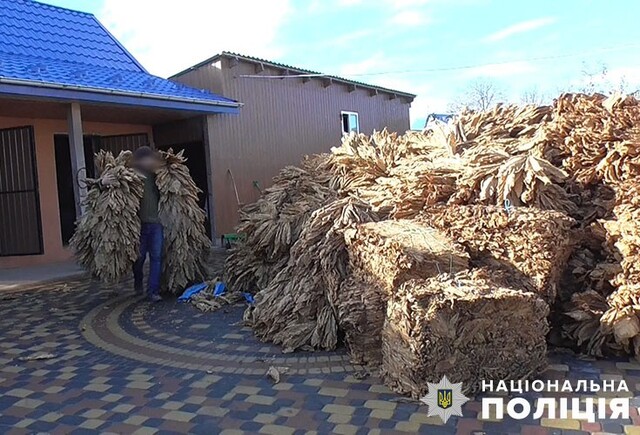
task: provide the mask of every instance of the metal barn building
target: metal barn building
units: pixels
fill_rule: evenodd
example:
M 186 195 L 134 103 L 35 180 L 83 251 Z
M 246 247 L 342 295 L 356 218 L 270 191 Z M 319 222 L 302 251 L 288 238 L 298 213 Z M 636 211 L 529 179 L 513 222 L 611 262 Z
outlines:
M 212 133 L 212 186 L 216 203 L 215 217 L 217 233 L 231 232 L 237 221 L 237 202 L 249 203 L 257 199 L 261 189 L 270 185 L 271 180 L 283 166 L 298 163 L 306 155 L 328 151 L 340 143 L 343 132 L 356 131 L 368 134 L 384 128 L 402 133 L 410 128 L 409 107 L 415 95 L 290 66 L 228 52 L 223 52 L 169 78 L 192 87 L 210 91 L 243 102 L 239 116 L 218 116 L 210 118 L 209 129 Z M 188 127 L 175 129 L 174 134 L 181 132 L 203 130 Z

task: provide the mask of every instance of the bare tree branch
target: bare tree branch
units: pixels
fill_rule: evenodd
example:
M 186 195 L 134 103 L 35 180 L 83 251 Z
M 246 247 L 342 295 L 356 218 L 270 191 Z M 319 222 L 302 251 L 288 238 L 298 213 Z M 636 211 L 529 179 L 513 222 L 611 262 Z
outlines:
M 487 79 L 477 79 L 471 82 L 455 101 L 449 104 L 448 109 L 451 112 L 456 113 L 466 109 L 484 111 L 489 109 L 505 99 L 504 93 L 495 82 Z
M 539 106 L 543 105 L 547 102 L 548 98 L 538 89 L 539 88 L 535 86 L 526 90 L 521 94 L 520 101 L 523 104 L 529 104 Z
M 610 72 L 606 64 L 601 64 L 596 67 L 589 66 L 584 62 L 582 71 L 583 79 L 583 85 L 577 91 L 590 94 L 595 93 L 609 94 L 615 92 L 625 93 L 630 92 L 629 84 L 625 76 L 621 76 L 617 77 Z

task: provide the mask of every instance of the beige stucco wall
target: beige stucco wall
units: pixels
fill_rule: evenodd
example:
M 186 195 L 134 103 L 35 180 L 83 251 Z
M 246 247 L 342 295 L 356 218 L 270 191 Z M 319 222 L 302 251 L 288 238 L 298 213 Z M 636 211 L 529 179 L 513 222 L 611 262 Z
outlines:
M 0 129 L 25 126 L 33 126 L 35 144 L 42 226 L 44 254 L 38 255 L 7 257 L 0 257 L 0 269 L 65 261 L 71 259 L 71 252 L 63 246 L 60 231 L 60 221 L 57 190 L 54 143 L 54 134 L 68 134 L 67 120 L 16 118 L 0 117 Z M 147 133 L 150 139 L 153 139 L 151 126 L 143 125 L 84 122 L 83 126 L 84 134 L 107 135 L 114 135 L 140 133 Z

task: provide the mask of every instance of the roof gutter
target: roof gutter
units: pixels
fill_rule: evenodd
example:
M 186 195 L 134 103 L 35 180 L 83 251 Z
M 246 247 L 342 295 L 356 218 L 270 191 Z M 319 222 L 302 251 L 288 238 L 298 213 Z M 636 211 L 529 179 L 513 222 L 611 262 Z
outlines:
M 154 94 L 149 94 L 109 89 L 70 85 L 57 85 L 51 83 L 20 79 L 15 79 L 0 77 L 0 84 L 35 87 L 59 90 L 66 90 L 91 93 L 95 93 L 127 97 L 131 97 L 155 100 L 173 101 L 183 103 L 193 103 L 203 105 L 233 108 L 238 108 L 243 106 L 241 102 L 223 101 L 215 101 L 192 98 L 183 98 Z

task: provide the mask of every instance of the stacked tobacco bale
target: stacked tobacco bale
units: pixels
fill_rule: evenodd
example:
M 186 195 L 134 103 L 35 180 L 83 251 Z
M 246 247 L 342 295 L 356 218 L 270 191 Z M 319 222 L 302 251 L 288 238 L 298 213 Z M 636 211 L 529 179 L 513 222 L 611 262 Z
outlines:
M 606 96 L 563 95 L 558 100 L 553 121 L 558 137 L 563 136 L 563 142 L 558 142 L 557 153 L 565 159 L 561 163 L 572 175 L 576 183 L 585 189 L 580 193 L 583 200 L 581 216 L 590 236 L 601 245 L 588 247 L 596 264 L 581 262 L 572 265 L 574 274 L 583 279 L 584 286 L 572 296 L 566 310 L 568 320 L 562 324 L 565 334 L 584 351 L 592 355 L 617 354 L 633 354 L 640 359 L 640 289 L 637 271 L 637 251 L 638 243 L 637 220 L 639 216 L 637 195 L 640 184 L 640 131 L 637 123 L 640 118 L 640 105 L 634 97 Z
M 202 281 L 205 277 L 205 271 L 206 263 L 211 246 L 211 242 L 205 231 L 205 213 L 198 205 L 198 195 L 201 191 L 195 184 L 184 162 L 183 151 L 174 155 L 172 149 L 160 154 L 165 163 L 157 170 L 156 181 L 160 195 L 159 209 L 158 213 L 164 228 L 163 287 L 173 294 L 181 292 L 189 284 L 195 281 Z
M 444 375 L 463 383 L 469 391 L 475 391 L 481 379 L 520 379 L 538 374 L 546 365 L 546 335 L 548 328 L 546 317 L 555 297 L 557 281 L 573 246 L 572 219 L 559 212 L 520 208 L 508 211 L 491 206 L 452 206 L 430 206 L 416 220 L 405 234 L 392 235 L 388 230 L 388 244 L 404 246 L 415 253 L 428 251 L 422 246 L 438 246 L 438 255 L 428 259 L 436 265 L 421 264 L 403 274 L 394 273 L 393 261 L 397 270 L 411 262 L 412 255 L 387 255 L 378 243 L 366 237 L 357 260 L 367 266 L 360 268 L 383 282 L 387 280 L 390 298 L 382 335 L 383 376 L 388 385 L 397 391 L 420 397 L 425 393 L 426 382 L 436 382 Z M 392 228 L 403 224 L 399 221 L 378 223 Z M 466 270 L 468 256 L 474 272 Z M 424 223 L 439 230 L 427 229 Z M 447 257 L 451 266 L 447 269 Z
M 388 293 L 381 284 L 367 278 L 349 274 L 339 287 L 337 302 L 337 321 L 340 328 L 344 333 L 344 340 L 348 350 L 351 363 L 363 365 L 378 365 L 382 362 L 381 343 L 381 332 L 385 317 Z
M 141 178 L 129 165 L 131 152 L 122 152 L 116 159 L 109 153 L 102 151 L 95 156 L 95 167 L 100 174 L 112 174 L 117 180 L 115 185 L 107 187 L 101 186 L 99 180 L 87 179 L 88 192 L 84 202 L 85 212 L 77 222 L 76 230 L 70 241 L 70 246 L 74 250 L 78 262 L 94 276 L 107 283 L 114 283 L 131 272 L 131 268 L 138 255 L 139 247 L 140 221 L 137 216 L 143 191 L 143 183 Z
M 465 271 L 452 276 L 440 275 L 424 280 L 410 280 L 401 285 L 389 302 L 383 330 L 382 347 L 383 359 L 382 374 L 386 384 L 396 391 L 419 399 L 427 393 L 427 382 L 436 382 L 444 376 L 464 384 L 465 391 L 473 393 L 480 389 L 480 381 L 484 379 L 509 380 L 527 379 L 544 370 L 547 364 L 545 336 L 548 330 L 547 318 L 549 306 L 535 294 L 496 285 L 492 278 L 492 273 L 481 269 L 471 272 Z
M 589 352 L 598 355 L 609 352 L 640 355 L 640 225 L 640 179 L 631 179 L 617 185 L 618 201 L 612 212 L 617 219 L 604 222 L 607 240 L 607 250 L 618 263 L 599 263 L 600 268 L 607 264 L 619 265 L 617 268 L 610 267 L 608 277 L 616 290 L 607 292 L 592 290 L 575 294 L 572 299 L 573 308 L 568 314 L 579 322 L 565 325 L 567 332 L 577 340 L 579 345 L 584 345 Z
M 462 248 L 450 242 L 448 238 L 438 231 L 412 220 L 390 220 L 381 222 L 361 224 L 355 228 L 344 232 L 349 256 L 350 277 L 343 282 L 338 295 L 338 322 L 345 335 L 345 339 L 353 362 L 378 365 L 381 361 L 381 332 L 385 317 L 387 302 L 401 284 L 413 278 L 428 278 L 444 273 L 455 273 L 468 268 L 468 255 Z
M 415 220 L 402 219 L 362 224 L 355 229 L 344 232 L 352 273 L 375 280 L 390 292 L 402 283 L 413 278 L 424 278 L 444 273 L 454 273 L 468 268 L 468 255 L 461 246 L 454 244 L 442 233 Z
M 425 210 L 419 218 L 427 224 L 444 232 L 467 248 L 475 265 L 509 272 L 504 275 L 511 280 L 507 285 L 537 293 L 551 305 L 555 300 L 558 282 L 575 244 L 574 220 L 560 212 L 530 208 L 518 208 L 507 210 L 493 206 L 471 205 L 466 206 L 450 205 L 448 206 L 434 206 Z
M 137 259 L 139 251 L 140 223 L 138 212 L 143 191 L 142 176 L 131 167 L 131 153 L 123 150 L 116 159 L 110 152 L 101 151 L 96 157 L 96 170 L 102 175 L 113 174 L 116 181 L 113 186 L 101 186 L 98 180 L 87 179 L 89 189 L 85 202 L 85 212 L 79 220 L 71 244 L 79 263 L 95 276 L 106 282 L 113 283 L 131 273 L 133 262 Z M 164 228 L 164 243 L 163 290 L 174 293 L 181 292 L 189 283 L 204 279 L 204 269 L 210 245 L 204 226 L 205 213 L 197 206 L 198 189 L 190 176 L 181 153 L 173 154 L 171 150 L 167 153 L 160 153 L 164 163 L 157 173 L 156 183 L 160 192 L 159 216 Z

